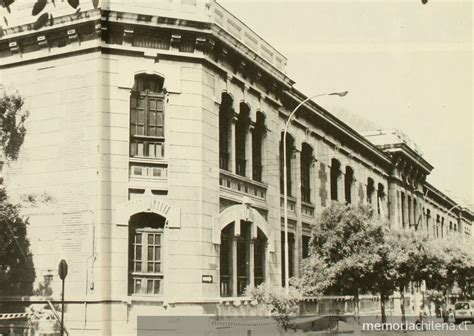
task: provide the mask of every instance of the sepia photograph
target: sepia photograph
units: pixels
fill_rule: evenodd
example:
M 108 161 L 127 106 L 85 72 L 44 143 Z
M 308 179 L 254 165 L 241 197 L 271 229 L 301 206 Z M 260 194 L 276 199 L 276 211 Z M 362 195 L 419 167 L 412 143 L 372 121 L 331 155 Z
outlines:
M 0 0 L 0 336 L 200 335 L 205 336 L 328 335 L 433 336 L 474 334 L 474 242 L 473 1 L 461 0 Z

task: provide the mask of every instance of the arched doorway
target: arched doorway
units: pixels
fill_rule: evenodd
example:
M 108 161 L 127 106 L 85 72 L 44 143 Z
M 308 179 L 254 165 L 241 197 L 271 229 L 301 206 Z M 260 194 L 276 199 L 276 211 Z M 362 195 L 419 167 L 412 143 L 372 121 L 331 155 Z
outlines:
M 221 296 L 239 296 L 244 295 L 247 287 L 254 287 L 266 281 L 268 272 L 268 252 L 273 251 L 271 230 L 265 219 L 254 209 L 247 204 L 243 204 L 230 207 L 223 211 L 219 217 L 219 224 L 220 264 L 220 292 Z
M 257 238 L 251 238 L 251 227 L 252 223 L 241 221 L 241 234 L 235 237 L 235 223 L 228 224 L 221 232 L 220 262 L 221 296 L 239 296 L 245 294 L 245 289 L 249 286 L 257 286 L 265 281 L 265 268 L 267 239 L 261 230 L 257 228 Z

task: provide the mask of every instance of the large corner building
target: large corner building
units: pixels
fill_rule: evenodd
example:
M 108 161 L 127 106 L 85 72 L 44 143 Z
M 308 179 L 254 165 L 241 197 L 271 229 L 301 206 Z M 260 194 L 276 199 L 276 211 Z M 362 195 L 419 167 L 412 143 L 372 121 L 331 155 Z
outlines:
M 237 308 L 242 314 L 253 307 L 244 296 L 245 288 L 263 283 L 282 284 L 283 216 L 283 146 L 287 146 L 290 276 L 297 276 L 300 262 L 308 253 L 309 235 L 320 213 L 333 202 L 370 204 L 395 230 L 423 230 L 438 238 L 455 235 L 471 240 L 473 212 L 452 200 L 425 180 L 433 168 L 402 132 L 378 131 L 362 135 L 313 102 L 302 107 L 291 125 L 286 144 L 282 143 L 282 130 L 291 111 L 307 97 L 296 89 L 285 71 L 286 58 L 215 1 L 196 0 L 108 0 L 98 10 L 85 5 L 79 13 L 58 1 L 53 24 L 34 31 L 31 14 L 32 3 L 12 6 L 19 23 L 6 29 L 0 41 L 0 76 L 3 86 L 20 90 L 30 114 L 27 124 L 27 136 L 18 160 L 8 163 L 4 170 L 5 185 L 11 198 L 23 204 L 23 213 L 30 218 L 29 233 L 38 282 L 51 278 L 55 297 L 61 293 L 56 268 L 61 258 L 69 263 L 67 319 L 70 330 L 133 335 L 138 316 L 223 314 Z

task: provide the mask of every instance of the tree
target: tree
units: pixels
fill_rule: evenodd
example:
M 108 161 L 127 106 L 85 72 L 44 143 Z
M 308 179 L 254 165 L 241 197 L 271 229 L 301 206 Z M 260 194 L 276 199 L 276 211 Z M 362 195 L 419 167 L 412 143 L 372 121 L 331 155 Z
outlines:
M 27 221 L 21 216 L 19 206 L 10 203 L 5 190 L 2 186 L 0 189 L 0 296 L 5 296 L 30 295 L 32 292 L 32 286 L 35 276 L 32 258 L 29 247 L 30 245 L 27 236 Z M 4 92 L 0 100 L 0 143 L 7 159 L 14 160 L 18 157 L 19 150 L 23 142 L 26 132 L 24 123 L 29 113 L 22 110 L 23 104 L 23 100 L 19 94 L 15 92 L 12 93 Z M 11 305 L 8 307 L 0 307 L 0 310 L 8 308 L 13 309 Z
M 34 2 L 31 15 L 37 18 L 33 25 L 33 29 L 37 30 L 45 26 L 49 23 L 50 25 L 54 25 L 54 18 L 51 13 L 51 9 L 56 7 L 56 0 L 31 0 L 31 4 Z M 67 0 L 67 2 L 72 9 L 76 11 L 76 13 L 80 13 L 81 9 L 80 6 L 82 1 L 78 0 Z M 11 13 L 11 6 L 15 4 L 15 0 L 0 0 L 1 7 L 5 8 L 8 13 Z M 99 6 L 99 0 L 91 0 L 93 6 L 96 10 Z M 3 15 L 3 20 L 6 26 L 8 26 L 8 21 L 7 16 Z M 4 30 L 0 24 L 0 39 L 4 34 Z M 60 0 L 63 2 L 65 0 Z
M 26 133 L 26 129 L 24 124 L 28 116 L 28 112 L 23 110 L 24 100 L 18 92 L 6 90 L 0 98 L 0 144 L 7 159 L 16 160 L 21 146 L 23 144 Z
M 358 315 L 358 309 L 359 293 L 372 290 L 371 283 L 382 261 L 377 251 L 379 246 L 383 244 L 385 228 L 383 224 L 374 213 L 372 207 L 362 206 L 355 207 L 350 205 L 334 204 L 323 212 L 319 220 L 318 225 L 313 231 L 310 243 L 310 256 L 303 261 L 302 271 L 303 275 L 299 285 L 308 294 L 319 294 L 323 292 L 354 295 L 356 306 L 356 314 Z
M 268 308 L 272 316 L 277 322 L 280 333 L 284 334 L 288 329 L 296 327 L 291 322 L 290 317 L 296 315 L 299 309 L 299 303 L 302 297 L 298 291 L 291 286 L 288 291 L 282 287 L 270 286 L 264 283 L 256 287 L 248 289 L 246 294 L 253 300 L 260 304 L 262 304 Z
M 448 290 L 452 288 L 456 285 L 460 288 L 462 297 L 466 299 L 469 297 L 471 284 L 474 282 L 474 250 L 473 246 L 464 240 L 454 239 L 445 239 L 431 242 L 432 248 L 439 256 L 443 258 L 443 263 L 442 274 L 428 279 L 427 285 L 431 288 L 441 291 L 446 295 Z

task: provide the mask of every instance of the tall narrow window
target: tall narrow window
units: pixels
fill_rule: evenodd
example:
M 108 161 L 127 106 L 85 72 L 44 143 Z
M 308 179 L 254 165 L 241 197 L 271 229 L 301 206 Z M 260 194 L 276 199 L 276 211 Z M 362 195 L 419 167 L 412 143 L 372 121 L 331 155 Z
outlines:
M 345 200 L 348 205 L 352 202 L 352 186 L 354 179 L 354 172 L 352 168 L 350 167 L 346 167 L 345 172 L 344 178 L 345 194 Z
M 287 195 L 290 196 L 292 195 L 292 178 L 291 180 L 292 174 L 292 168 L 291 166 L 293 153 L 294 143 L 293 137 L 287 133 L 286 144 L 286 155 L 287 177 Z M 284 195 L 284 162 L 283 139 L 283 134 L 282 132 L 280 143 L 280 149 L 279 153 L 280 155 L 280 193 Z
M 367 200 L 368 204 L 372 204 L 373 192 L 374 194 L 375 186 L 374 181 L 373 179 L 369 177 L 367 180 L 367 188 L 366 192 Z
M 252 146 L 253 174 L 253 178 L 255 181 L 262 182 L 262 168 L 263 170 L 262 161 L 263 143 L 263 139 L 265 135 L 266 130 L 265 123 L 265 117 L 262 113 L 258 112 L 256 118 L 256 122 L 252 137 Z
M 220 157 L 219 163 L 220 169 L 229 170 L 230 134 L 230 130 L 233 116 L 232 107 L 232 99 L 229 95 L 224 93 L 222 96 L 221 104 L 219 110 L 219 159 Z
M 416 198 L 413 198 L 413 214 L 414 224 L 417 229 L 419 224 L 418 207 L 417 203 Z
M 405 212 L 405 195 L 402 191 L 401 193 L 401 217 L 402 227 L 404 228 L 406 227 Z
M 434 236 L 437 238 L 439 238 L 439 230 L 440 220 L 440 216 L 438 215 L 436 215 L 436 225 L 434 229 Z
M 407 223 L 410 228 L 413 225 L 412 220 L 412 200 L 410 196 L 407 196 L 407 211 L 408 223 Z
M 300 157 L 301 162 L 300 166 L 301 170 L 301 193 L 302 201 L 309 203 L 311 202 L 311 167 L 313 159 L 313 155 L 311 146 L 304 142 L 302 146 L 301 159 Z
M 441 230 L 440 228 L 441 234 L 441 238 L 444 238 L 445 236 L 444 232 L 445 228 L 444 223 L 444 217 L 442 217 L 441 220 Z
M 377 210 L 379 215 L 383 215 L 382 213 L 384 198 L 385 200 L 385 193 L 383 184 L 379 183 L 378 185 L 377 194 Z
M 429 234 L 430 226 L 429 228 L 431 213 L 429 209 L 427 209 L 426 212 L 426 229 Z
M 162 257 L 162 241 L 165 218 L 156 214 L 150 213 L 139 213 L 134 215 L 130 218 L 129 229 L 129 295 L 158 295 L 162 294 L 162 282 L 163 278 Z
M 164 157 L 164 105 L 163 78 L 153 75 L 142 74 L 135 77 L 135 83 L 131 92 L 130 105 L 130 156 L 135 157 L 160 158 Z
M 235 141 L 236 155 L 236 173 L 241 176 L 246 176 L 246 142 L 249 124 L 250 121 L 249 116 L 249 109 L 247 105 L 241 102 L 239 116 L 236 125 Z
M 338 199 L 338 191 L 339 177 L 341 172 L 340 169 L 340 164 L 338 160 L 336 159 L 332 159 L 331 161 L 330 176 L 331 196 L 331 200 L 333 200 L 337 201 Z

